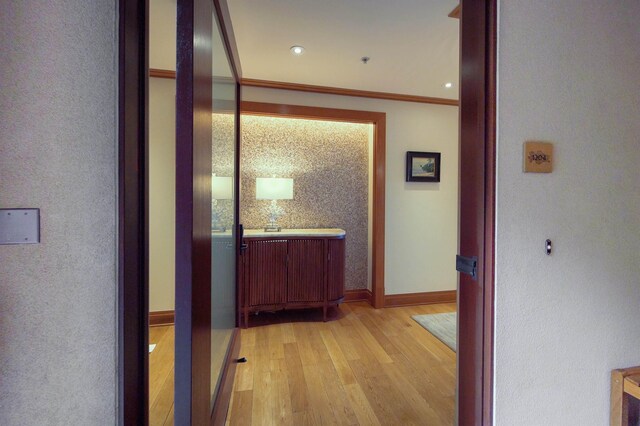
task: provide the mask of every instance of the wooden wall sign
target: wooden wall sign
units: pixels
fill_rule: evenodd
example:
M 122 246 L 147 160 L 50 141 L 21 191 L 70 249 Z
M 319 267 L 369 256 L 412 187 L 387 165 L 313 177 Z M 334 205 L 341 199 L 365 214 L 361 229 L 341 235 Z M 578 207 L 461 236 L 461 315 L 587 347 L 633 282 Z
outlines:
M 524 172 L 537 173 L 551 173 L 553 169 L 553 143 L 534 141 L 528 141 L 524 143 L 524 151 L 523 155 L 524 165 Z

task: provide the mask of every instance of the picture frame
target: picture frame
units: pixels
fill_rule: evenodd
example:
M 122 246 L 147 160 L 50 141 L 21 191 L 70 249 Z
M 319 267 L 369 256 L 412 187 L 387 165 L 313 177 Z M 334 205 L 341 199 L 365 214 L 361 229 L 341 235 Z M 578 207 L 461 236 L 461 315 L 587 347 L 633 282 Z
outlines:
M 440 182 L 441 158 L 441 153 L 437 152 L 424 152 L 408 151 L 406 155 L 406 182 Z

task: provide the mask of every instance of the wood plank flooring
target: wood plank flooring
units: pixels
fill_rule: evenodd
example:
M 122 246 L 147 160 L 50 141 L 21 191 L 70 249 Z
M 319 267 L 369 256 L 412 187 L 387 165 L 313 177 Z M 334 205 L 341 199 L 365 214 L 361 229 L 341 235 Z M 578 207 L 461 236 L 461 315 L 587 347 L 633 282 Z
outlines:
M 334 321 L 321 322 L 321 312 L 311 311 L 285 312 L 278 314 L 262 314 L 251 318 L 251 328 L 241 330 L 241 355 L 249 361 L 237 366 L 227 425 L 454 425 L 456 357 L 454 352 L 411 319 L 411 315 L 455 311 L 456 304 L 446 304 L 391 308 L 375 310 L 363 302 L 342 304 L 334 316 Z M 173 369 L 174 327 L 150 327 L 150 342 L 158 345 L 149 358 L 150 425 L 173 425 Z
M 241 344 L 240 355 L 248 358 L 248 363 L 238 364 L 227 425 L 450 425 L 454 423 L 455 399 L 455 353 L 409 317 L 414 314 L 435 313 L 455 311 L 455 304 L 445 304 L 381 309 L 375 310 L 365 303 L 342 304 L 337 319 L 326 323 L 309 321 L 294 314 L 286 317 L 280 321 L 294 321 L 259 326 L 241 330 Z
M 149 355 L 149 426 L 173 426 L 174 380 L 174 341 L 175 337 L 174 326 L 158 326 L 149 328 L 149 344 L 156 344 L 156 348 Z

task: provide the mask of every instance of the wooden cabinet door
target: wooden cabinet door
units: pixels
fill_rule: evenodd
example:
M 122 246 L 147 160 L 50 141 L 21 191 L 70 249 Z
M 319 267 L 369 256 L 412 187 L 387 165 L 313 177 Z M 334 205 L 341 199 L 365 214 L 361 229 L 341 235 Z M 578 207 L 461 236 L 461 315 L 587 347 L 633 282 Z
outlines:
M 325 260 L 326 256 L 325 245 L 325 240 L 317 239 L 312 239 L 308 240 L 289 240 L 288 282 L 287 290 L 288 294 L 288 302 L 320 302 L 324 300 L 325 276 Z
M 265 305 L 273 305 L 286 303 L 287 299 L 287 240 L 270 240 L 268 241 L 249 241 L 246 254 L 248 257 L 247 273 L 245 277 L 245 288 L 248 294 L 246 296 L 250 306 Z
M 345 239 L 330 239 L 328 242 L 328 264 L 327 268 L 328 282 L 328 301 L 336 300 L 344 296 L 345 272 Z

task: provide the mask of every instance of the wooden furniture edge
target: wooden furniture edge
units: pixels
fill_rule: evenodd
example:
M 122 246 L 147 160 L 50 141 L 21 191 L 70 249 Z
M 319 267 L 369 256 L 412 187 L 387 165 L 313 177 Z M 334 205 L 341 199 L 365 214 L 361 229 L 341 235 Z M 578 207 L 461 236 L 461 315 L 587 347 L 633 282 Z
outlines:
M 384 307 L 393 307 L 430 304 L 447 303 L 455 303 L 457 300 L 457 290 L 451 290 L 449 291 L 423 292 L 419 293 L 396 294 L 392 295 L 385 295 L 384 300 Z
M 627 426 L 629 423 L 629 394 L 636 395 L 633 393 L 626 392 L 630 390 L 626 378 L 628 376 L 640 374 L 640 366 L 636 367 L 633 367 L 621 369 L 615 369 L 611 371 L 610 411 L 610 426 Z
M 624 386 L 623 388 L 625 393 L 630 395 L 639 400 L 640 400 L 640 387 L 638 384 L 638 380 L 640 379 L 640 375 L 629 376 L 625 377 L 624 382 Z
M 175 310 L 165 310 L 163 311 L 157 311 L 149 312 L 149 326 L 164 326 L 173 325 L 175 321 Z
M 332 235 L 317 235 L 309 234 L 289 235 L 283 234 L 279 232 L 273 232 L 269 235 L 250 235 L 244 234 L 243 239 L 255 241 L 267 240 L 271 240 L 275 239 L 280 240 L 297 240 L 301 239 L 310 240 L 326 240 L 324 239 L 333 240 L 342 240 L 346 239 L 346 233 L 341 235 L 340 234 Z
M 624 375 L 623 370 L 618 369 L 611 372 L 610 408 L 610 426 L 623 426 L 628 424 L 628 397 L 624 392 Z
M 442 98 L 384 92 L 371 91 L 323 86 L 304 84 L 243 78 L 240 82 L 241 86 L 297 91 L 345 96 L 358 97 L 377 99 L 409 102 L 450 106 L 458 106 L 459 101 L 455 99 Z
M 211 415 L 210 423 L 212 426 L 225 424 L 231 399 L 234 380 L 239 356 L 240 346 L 240 332 L 238 327 L 234 328 L 223 366 L 222 375 L 220 381 L 220 385 Z
M 460 19 L 461 13 L 461 6 L 459 3 L 448 15 L 448 17 L 458 19 Z
M 345 290 L 344 301 L 345 303 L 352 302 L 365 301 L 371 304 L 372 302 L 372 294 L 371 290 L 367 289 L 353 289 L 351 290 Z

